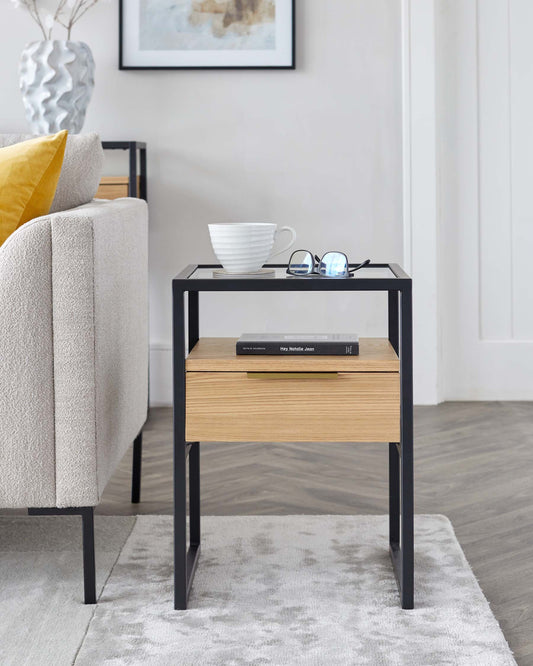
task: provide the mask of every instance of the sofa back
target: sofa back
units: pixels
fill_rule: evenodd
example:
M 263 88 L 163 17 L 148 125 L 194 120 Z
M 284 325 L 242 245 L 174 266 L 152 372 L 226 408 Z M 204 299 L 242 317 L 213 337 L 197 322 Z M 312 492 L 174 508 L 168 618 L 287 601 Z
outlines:
M 64 160 L 54 200 L 50 209 L 50 213 L 67 210 L 90 202 L 94 197 L 98 188 L 104 161 L 104 154 L 98 133 L 88 133 L 86 134 L 68 134 Z M 0 148 L 33 138 L 33 135 L 15 134 L 0 134 Z

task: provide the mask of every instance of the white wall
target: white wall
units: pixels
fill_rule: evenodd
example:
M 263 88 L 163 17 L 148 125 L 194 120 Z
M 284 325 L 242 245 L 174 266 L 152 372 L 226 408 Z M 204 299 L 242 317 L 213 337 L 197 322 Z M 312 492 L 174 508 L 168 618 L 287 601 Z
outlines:
M 74 36 L 90 43 L 97 65 L 95 92 L 84 129 L 99 131 L 103 139 L 136 139 L 148 142 L 149 171 L 152 374 L 152 399 L 157 403 L 170 402 L 170 280 L 187 263 L 213 261 L 206 224 L 215 221 L 271 221 L 296 227 L 299 245 L 320 252 L 332 248 L 345 249 L 352 260 L 402 261 L 401 49 L 400 0 L 298 0 L 297 5 L 297 71 L 214 71 L 120 72 L 117 67 L 117 3 L 99 5 L 84 18 Z M 354 330 L 365 335 L 386 335 L 385 297 L 370 295 L 306 295 L 216 296 L 208 293 L 201 299 L 202 335 L 239 335 L 241 331 Z M 17 82 L 17 59 L 25 42 L 39 37 L 29 18 L 5 2 L 0 3 L 0 49 L 1 77 L 0 132 L 26 130 Z

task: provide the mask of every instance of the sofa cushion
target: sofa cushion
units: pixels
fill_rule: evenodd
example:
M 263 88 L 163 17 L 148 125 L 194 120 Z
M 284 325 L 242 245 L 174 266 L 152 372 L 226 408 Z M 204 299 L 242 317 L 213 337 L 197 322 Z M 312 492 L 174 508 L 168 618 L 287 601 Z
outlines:
M 56 192 L 50 211 L 52 213 L 73 208 L 90 202 L 94 197 L 98 188 L 104 161 L 104 154 L 98 133 L 88 133 L 86 134 L 69 134 L 66 147 L 63 165 Z M 33 135 L 13 134 L 0 134 L 0 148 L 33 138 Z
M 62 166 L 68 132 L 64 130 L 54 135 L 40 137 L 5 147 L 0 149 L 0 245 L 19 227 L 30 220 L 47 214 L 53 201 Z

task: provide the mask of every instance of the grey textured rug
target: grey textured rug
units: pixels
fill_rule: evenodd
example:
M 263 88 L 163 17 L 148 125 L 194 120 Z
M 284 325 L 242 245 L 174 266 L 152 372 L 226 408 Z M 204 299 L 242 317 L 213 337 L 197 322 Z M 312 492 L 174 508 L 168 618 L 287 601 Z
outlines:
M 172 611 L 171 517 L 141 516 L 138 520 L 109 578 L 75 662 L 77 666 L 100 664 L 226 666 L 252 665 L 295 666 L 389 665 L 430 666 L 509 666 L 515 663 L 498 625 L 466 561 L 447 518 L 440 516 L 416 517 L 416 610 L 401 611 L 387 548 L 387 517 L 371 516 L 208 517 L 203 519 L 203 549 L 187 612 Z
M 97 608 L 81 604 L 82 594 L 80 518 L 74 517 L 0 517 L 0 662 L 1 666 L 126 665 L 149 664 L 160 665 L 231 666 L 260 664 L 325 666 L 336 665 L 506 666 L 515 664 L 498 625 L 471 572 L 447 519 L 438 515 L 416 517 L 416 610 L 401 611 L 387 550 L 387 518 L 358 516 L 220 517 L 203 518 L 203 552 L 187 612 L 172 611 L 172 518 L 166 516 L 96 517 L 98 589 L 104 588 Z
M 72 664 L 94 612 L 94 606 L 83 605 L 83 586 L 81 536 L 81 518 L 76 516 L 46 517 L 0 516 L 0 665 L 5 666 L 62 666 Z M 124 544 L 135 522 L 134 517 L 96 517 L 95 524 L 97 579 L 97 592 L 101 591 Z

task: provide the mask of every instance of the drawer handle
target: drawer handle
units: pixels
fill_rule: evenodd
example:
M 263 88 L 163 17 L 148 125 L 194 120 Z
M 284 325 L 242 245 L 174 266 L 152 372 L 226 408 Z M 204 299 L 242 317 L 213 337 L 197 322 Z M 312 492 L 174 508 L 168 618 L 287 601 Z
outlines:
M 251 379 L 335 379 L 339 376 L 337 372 L 247 372 L 247 377 Z

